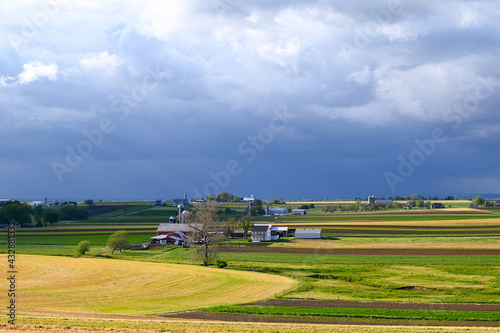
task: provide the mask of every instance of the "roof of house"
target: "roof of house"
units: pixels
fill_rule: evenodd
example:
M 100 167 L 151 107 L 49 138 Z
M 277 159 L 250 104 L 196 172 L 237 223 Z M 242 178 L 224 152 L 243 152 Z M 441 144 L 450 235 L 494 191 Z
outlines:
M 302 233 L 317 234 L 321 233 L 321 229 L 296 229 L 295 233 L 297 234 L 298 233 Z
M 276 231 L 288 231 L 288 227 L 280 226 L 272 226 L 271 230 Z
M 252 227 L 252 232 L 267 232 L 271 227 L 271 225 L 267 224 L 254 224 L 253 229 Z
M 308 210 L 305 209 L 292 209 L 292 212 L 304 212 Z

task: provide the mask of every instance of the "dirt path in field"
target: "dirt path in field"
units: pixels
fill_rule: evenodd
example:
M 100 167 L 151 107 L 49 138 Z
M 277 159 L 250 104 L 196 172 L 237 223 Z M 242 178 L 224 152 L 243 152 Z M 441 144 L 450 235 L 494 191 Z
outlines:
M 98 254 L 96 255 L 98 256 L 102 256 L 107 253 L 110 249 L 107 247 L 105 248 Z
M 500 249 L 430 249 L 426 248 L 422 249 L 414 248 L 400 248 L 396 249 L 384 248 L 381 249 L 377 248 L 369 249 L 357 248 L 353 249 L 315 248 L 296 248 L 274 247 L 245 247 L 223 247 L 219 248 L 219 252 L 240 253 L 267 253 L 300 254 L 327 255 L 448 255 L 452 256 L 461 255 L 500 255 Z

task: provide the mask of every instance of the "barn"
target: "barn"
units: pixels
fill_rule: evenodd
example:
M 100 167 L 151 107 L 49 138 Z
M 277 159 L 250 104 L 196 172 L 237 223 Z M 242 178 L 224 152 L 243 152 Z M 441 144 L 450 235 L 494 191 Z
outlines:
M 187 224 L 164 223 L 163 224 L 162 222 L 157 229 L 157 236 L 164 235 L 171 233 L 176 233 L 180 232 L 186 234 L 188 234 L 191 230 L 190 231 L 190 226 Z
M 186 239 L 186 234 L 185 234 L 181 232 L 170 232 L 172 233 L 164 234 L 150 238 L 151 244 L 167 244 L 182 245 L 185 243 Z
M 271 229 L 271 234 L 272 236 L 279 235 L 280 239 L 282 237 L 287 237 L 288 235 L 288 227 L 280 226 L 272 226 Z
M 298 239 L 320 239 L 322 236 L 322 230 L 320 229 L 296 229 L 295 234 L 295 238 Z

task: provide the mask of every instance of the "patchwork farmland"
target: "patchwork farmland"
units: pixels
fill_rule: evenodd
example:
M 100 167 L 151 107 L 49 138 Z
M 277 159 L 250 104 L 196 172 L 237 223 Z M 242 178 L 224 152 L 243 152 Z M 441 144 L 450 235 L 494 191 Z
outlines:
M 332 325 L 351 324 L 349 331 L 368 332 L 366 325 L 413 325 L 404 332 L 420 331 L 419 326 L 439 326 L 442 331 L 461 331 L 453 326 L 472 327 L 478 331 L 496 330 L 500 325 L 500 215 L 493 211 L 459 208 L 439 210 L 405 211 L 374 213 L 337 213 L 271 218 L 256 218 L 254 222 L 305 228 L 322 228 L 324 238 L 316 240 L 283 239 L 275 242 L 256 245 L 240 240 L 227 240 L 220 248 L 219 258 L 229 263 L 225 270 L 200 267 L 185 249 L 171 245 L 139 251 L 130 250 L 113 254 L 105 251 L 108 237 L 118 230 L 128 230 L 131 243 L 147 242 L 155 234 L 159 223 L 167 223 L 170 216 L 175 215 L 175 207 L 152 207 L 143 203 L 132 203 L 125 207 L 101 209 L 85 221 L 59 223 L 49 227 L 20 229 L 15 237 L 19 256 L 21 278 L 19 323 L 29 325 L 65 325 L 57 316 L 69 312 L 77 327 L 93 328 L 96 322 L 82 322 L 79 318 L 92 317 L 103 325 L 99 318 L 128 318 L 132 328 L 147 316 L 155 321 L 154 330 L 173 320 L 184 330 L 190 325 L 185 320 L 259 321 L 315 324 L 316 330 L 335 331 L 341 327 Z M 83 240 L 89 240 L 92 246 L 87 258 L 74 258 L 76 245 Z M 67 295 L 88 295 L 90 287 L 98 300 L 78 296 L 79 302 Z M 225 207 L 240 213 L 244 207 L 231 204 Z M 283 331 L 301 331 L 298 327 L 288 324 Z M 250 325 L 244 329 L 264 330 L 258 324 Z M 2 237 L 2 249 L 6 249 L 6 238 Z M 46 307 L 49 298 L 55 306 Z M 41 285 L 47 286 L 52 281 L 50 288 L 36 288 Z M 254 303 L 266 299 L 265 303 Z

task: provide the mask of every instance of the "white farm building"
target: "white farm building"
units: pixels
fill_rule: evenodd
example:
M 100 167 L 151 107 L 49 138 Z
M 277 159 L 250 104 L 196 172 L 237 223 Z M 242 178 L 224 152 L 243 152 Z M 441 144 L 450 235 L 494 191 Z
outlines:
M 320 239 L 322 236 L 322 230 L 320 229 L 296 229 L 295 234 L 295 238 L 298 239 Z

